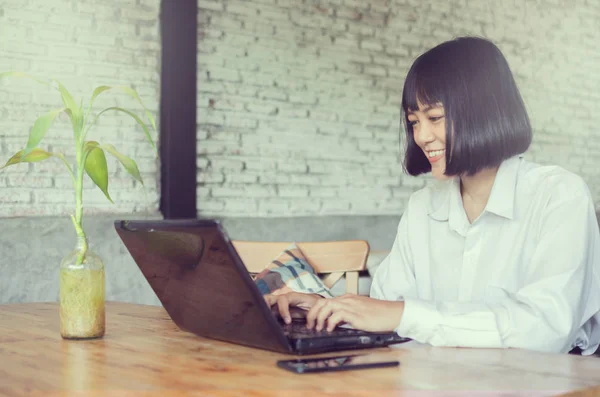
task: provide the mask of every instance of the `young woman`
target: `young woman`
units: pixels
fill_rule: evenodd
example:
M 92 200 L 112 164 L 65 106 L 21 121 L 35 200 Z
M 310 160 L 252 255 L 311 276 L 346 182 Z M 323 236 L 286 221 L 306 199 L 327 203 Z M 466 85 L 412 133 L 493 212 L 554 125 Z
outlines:
M 290 321 L 289 306 L 295 306 L 307 310 L 308 327 L 331 330 L 340 323 L 347 323 L 356 328 L 373 331 L 396 330 L 400 335 L 437 346 L 492 347 L 511 347 L 553 352 L 568 352 L 575 349 L 589 355 L 596 350 L 600 341 L 600 237 L 592 199 L 585 183 L 581 178 L 559 167 L 538 165 L 524 160 L 521 155 L 529 148 L 532 134 L 529 119 L 519 92 L 505 58 L 494 44 L 484 39 L 465 37 L 443 43 L 418 57 L 410 69 L 404 85 L 402 104 L 406 133 L 405 169 L 411 176 L 429 172 L 441 182 L 417 191 L 411 197 L 400 222 L 391 252 L 381 264 L 373 280 L 370 297 L 350 295 L 329 299 L 298 293 L 265 296 L 268 303 L 277 306 L 285 321 Z

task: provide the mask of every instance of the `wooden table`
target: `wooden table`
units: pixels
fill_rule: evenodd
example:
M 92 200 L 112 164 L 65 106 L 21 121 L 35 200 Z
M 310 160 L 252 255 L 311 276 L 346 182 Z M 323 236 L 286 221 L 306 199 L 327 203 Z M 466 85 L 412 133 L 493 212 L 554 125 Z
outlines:
M 600 358 L 538 353 L 518 350 L 436 348 L 412 345 L 361 351 L 401 360 L 401 367 L 306 375 L 293 374 L 275 367 L 275 361 L 289 356 L 206 339 L 179 330 L 161 307 L 116 303 L 107 303 L 107 333 L 103 339 L 83 341 L 63 341 L 59 334 L 58 307 L 56 303 L 0 305 L 0 395 L 81 396 L 111 395 L 174 396 L 270 396 L 274 395 L 381 396 L 512 396 L 560 395 L 572 391 L 571 396 L 600 396 Z

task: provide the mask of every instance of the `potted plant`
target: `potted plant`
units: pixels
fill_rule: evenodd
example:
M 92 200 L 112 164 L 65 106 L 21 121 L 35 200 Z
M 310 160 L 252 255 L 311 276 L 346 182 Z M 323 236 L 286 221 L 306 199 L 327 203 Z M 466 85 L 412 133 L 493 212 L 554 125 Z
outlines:
M 99 95 L 111 89 L 119 90 L 138 101 L 142 106 L 151 127 L 156 131 L 155 121 L 135 90 L 124 86 L 99 86 L 93 92 L 86 108 L 81 100 L 79 106 L 64 85 L 56 80 L 44 81 L 20 72 L 0 72 L 0 79 L 11 76 L 30 78 L 40 83 L 56 89 L 62 100 L 62 107 L 50 111 L 40 116 L 34 123 L 25 147 L 12 156 L 0 170 L 12 165 L 24 162 L 39 162 L 53 157 L 59 159 L 72 177 L 75 196 L 75 209 L 71 217 L 77 236 L 77 243 L 75 249 L 64 257 L 60 266 L 60 328 L 61 336 L 66 339 L 82 339 L 103 337 L 105 330 L 105 274 L 104 265 L 100 257 L 89 249 L 87 237 L 83 227 L 83 179 L 86 174 L 102 191 L 108 200 L 113 202 L 108 191 L 108 176 L 106 153 L 115 156 L 129 174 L 138 181 L 143 184 L 136 162 L 118 151 L 113 145 L 88 139 L 88 133 L 100 116 L 108 111 L 122 112 L 130 116 L 142 127 L 149 142 L 156 152 L 156 146 L 144 121 L 134 113 L 121 107 L 109 107 L 92 116 L 90 113 L 94 102 Z M 39 147 L 42 139 L 56 117 L 62 113 L 67 113 L 73 127 L 75 161 L 71 166 L 62 153 L 53 153 Z

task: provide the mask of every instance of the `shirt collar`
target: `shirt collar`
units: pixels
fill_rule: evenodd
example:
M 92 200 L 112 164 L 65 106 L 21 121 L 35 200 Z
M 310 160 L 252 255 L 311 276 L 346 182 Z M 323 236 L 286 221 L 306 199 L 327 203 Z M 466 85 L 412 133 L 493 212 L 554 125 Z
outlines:
M 428 204 L 428 215 L 433 219 L 439 221 L 447 221 L 449 216 L 450 203 L 452 196 L 452 194 L 457 188 L 459 178 L 453 178 L 448 180 L 437 182 L 431 185 L 432 193 L 430 196 L 430 201 Z
M 514 210 L 516 186 L 517 179 L 520 163 L 521 165 L 522 155 L 518 155 L 505 160 L 500 166 L 493 185 L 491 193 L 486 206 L 485 211 L 510 219 L 514 219 Z
M 500 166 L 494 182 L 488 202 L 484 211 L 490 212 L 509 219 L 513 219 L 514 215 L 514 208 L 516 185 L 519 167 L 523 155 L 518 155 L 505 160 Z M 460 179 L 456 177 L 449 180 L 441 182 L 433 186 L 433 193 L 430 197 L 430 201 L 428 207 L 428 214 L 432 219 L 440 221 L 448 221 L 452 212 L 453 222 L 457 228 L 467 219 L 462 208 L 462 200 L 460 197 Z M 461 208 L 463 211 L 456 211 Z

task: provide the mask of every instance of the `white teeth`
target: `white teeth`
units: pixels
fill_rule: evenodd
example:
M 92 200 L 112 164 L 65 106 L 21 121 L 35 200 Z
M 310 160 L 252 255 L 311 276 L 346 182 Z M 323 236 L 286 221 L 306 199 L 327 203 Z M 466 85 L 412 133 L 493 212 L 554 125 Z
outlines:
M 438 156 L 444 153 L 445 150 L 434 150 L 436 151 L 431 151 L 427 152 L 429 158 L 437 157 Z

